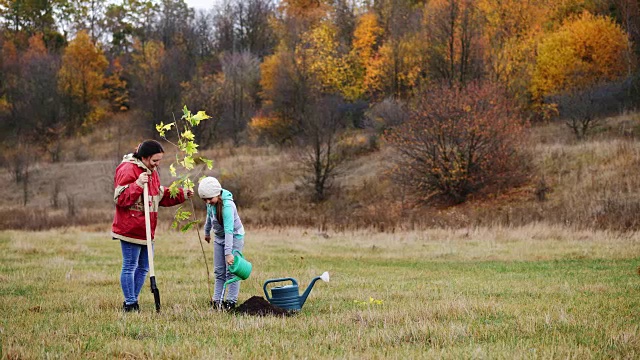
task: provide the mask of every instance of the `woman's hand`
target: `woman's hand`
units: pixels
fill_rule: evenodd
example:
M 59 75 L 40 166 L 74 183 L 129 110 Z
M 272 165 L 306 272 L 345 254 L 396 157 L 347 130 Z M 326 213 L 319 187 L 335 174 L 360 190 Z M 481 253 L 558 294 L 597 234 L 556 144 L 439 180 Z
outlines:
M 142 188 L 146 182 L 147 184 L 149 180 L 148 174 L 146 172 L 142 172 L 144 173 L 141 173 L 136 181 L 136 184 Z
M 227 255 L 225 256 L 226 262 L 229 265 L 233 265 L 234 261 L 234 256 L 232 255 Z
M 211 237 L 212 236 L 205 236 L 204 238 L 207 243 L 210 243 Z
M 191 190 L 190 189 L 186 190 L 186 192 L 187 198 L 191 198 L 193 196 L 194 192 Z

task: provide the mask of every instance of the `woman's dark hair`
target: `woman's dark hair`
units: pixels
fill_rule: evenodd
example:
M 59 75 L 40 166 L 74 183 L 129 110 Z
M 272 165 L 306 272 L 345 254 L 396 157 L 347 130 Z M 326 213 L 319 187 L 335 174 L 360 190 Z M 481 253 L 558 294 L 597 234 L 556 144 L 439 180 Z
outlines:
M 146 140 L 139 145 L 136 151 L 133 155 L 135 158 L 140 160 L 143 158 L 147 158 L 155 154 L 160 153 L 164 153 L 164 149 L 160 143 L 154 140 Z

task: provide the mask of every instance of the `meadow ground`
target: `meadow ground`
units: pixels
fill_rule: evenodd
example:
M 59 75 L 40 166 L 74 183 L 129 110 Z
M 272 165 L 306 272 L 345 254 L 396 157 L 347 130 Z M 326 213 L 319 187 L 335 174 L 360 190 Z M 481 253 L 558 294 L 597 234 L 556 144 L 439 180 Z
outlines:
M 155 314 L 147 280 L 141 296 L 141 314 L 122 314 L 119 275 L 121 263 L 119 243 L 109 240 L 107 233 L 73 229 L 38 232 L 0 231 L 0 333 L 2 358 L 136 358 L 368 358 L 527 358 L 613 358 L 630 359 L 640 357 L 640 277 L 636 269 L 640 263 L 640 234 L 582 231 L 537 224 L 518 228 L 475 228 L 452 230 L 438 229 L 390 234 L 363 231 L 324 234 L 302 229 L 253 229 L 249 232 L 244 253 L 253 266 L 251 277 L 242 283 L 240 301 L 262 294 L 262 283 L 269 278 L 296 277 L 303 291 L 311 279 L 325 271 L 332 273 L 330 283 L 318 282 L 300 313 L 292 317 L 256 317 L 217 312 L 209 309 L 205 267 L 195 232 L 187 235 L 161 230 L 156 250 L 156 274 L 163 301 L 163 313 Z

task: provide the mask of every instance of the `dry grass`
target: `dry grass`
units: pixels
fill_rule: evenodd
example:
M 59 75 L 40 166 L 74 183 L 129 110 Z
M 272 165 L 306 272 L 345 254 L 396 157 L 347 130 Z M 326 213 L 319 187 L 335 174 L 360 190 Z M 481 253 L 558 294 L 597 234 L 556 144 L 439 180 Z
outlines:
M 398 231 L 433 227 L 516 226 L 539 222 L 584 228 L 610 229 L 623 231 L 640 229 L 640 222 L 636 215 L 640 209 L 640 197 L 636 194 L 640 184 L 640 173 L 635 171 L 640 163 L 640 151 L 637 146 L 636 133 L 640 134 L 640 116 L 633 113 L 607 119 L 599 133 L 588 141 L 576 142 L 562 124 L 539 125 L 533 129 L 530 143 L 535 169 L 531 182 L 525 186 L 496 194 L 471 197 L 467 203 L 452 207 L 435 204 L 426 205 L 414 202 L 406 191 L 389 180 L 386 169 L 393 161 L 393 151 L 382 142 L 378 151 L 360 154 L 348 162 L 334 187 L 329 201 L 319 204 L 310 203 L 308 194 L 297 183 L 289 150 L 272 147 L 223 147 L 203 151 L 202 155 L 214 160 L 214 170 L 205 174 L 219 177 L 224 185 L 234 193 L 244 221 L 251 226 L 299 226 L 341 230 L 360 228 L 372 228 L 382 231 Z M 113 142 L 116 127 L 102 133 L 102 139 L 95 134 L 75 141 L 72 147 L 91 142 L 88 160 L 55 164 L 39 163 L 31 168 L 26 208 L 18 209 L 24 200 L 23 185 L 14 182 L 8 170 L 0 172 L 0 178 L 7 186 L 7 193 L 0 202 L 12 219 L 0 223 L 1 228 L 27 228 L 34 222 L 26 222 L 21 226 L 14 226 L 22 218 L 49 218 L 51 214 L 74 213 L 79 217 L 91 218 L 96 211 L 105 214 L 113 211 L 112 196 L 113 172 L 122 154 L 107 155 L 119 148 Z M 169 184 L 168 162 L 174 155 L 172 147 L 167 144 L 166 160 L 160 176 L 164 184 Z M 85 220 L 73 222 L 74 216 L 68 216 L 69 222 L 65 225 L 63 219 L 40 222 L 51 226 L 85 224 Z M 536 194 L 542 187 L 546 187 L 545 201 L 539 201 Z M 160 215 L 166 220 L 172 217 L 172 210 L 163 210 Z M 95 219 L 108 224 L 102 215 Z M 34 228 L 47 228 L 41 224 Z M 56 198 L 58 209 L 53 206 Z M 199 210 L 203 207 L 196 201 Z
M 88 232 L 75 228 L 59 231 L 32 232 L 0 231 L 0 349 L 3 358 L 181 358 L 198 359 L 227 357 L 252 358 L 343 358 L 347 359 L 428 358 L 458 359 L 463 358 L 613 358 L 628 359 L 640 357 L 640 339 L 637 265 L 640 258 L 640 235 L 593 231 L 577 231 L 557 226 L 533 225 L 519 228 L 472 228 L 453 230 L 439 229 L 391 234 L 363 231 L 322 234 L 303 229 L 260 230 L 249 227 L 244 254 L 254 267 L 250 278 L 242 283 L 240 301 L 261 293 L 265 279 L 290 276 L 298 279 L 303 290 L 312 278 L 327 270 L 333 275 L 330 284 L 318 283 L 298 316 L 287 318 L 256 318 L 209 311 L 201 251 L 193 236 L 161 231 L 156 249 L 156 274 L 163 301 L 163 312 L 157 316 L 153 311 L 153 299 L 146 285 L 141 296 L 141 314 L 122 314 L 118 309 L 122 300 L 119 286 L 120 248 L 105 232 Z M 382 304 L 371 303 L 369 299 L 382 300 Z

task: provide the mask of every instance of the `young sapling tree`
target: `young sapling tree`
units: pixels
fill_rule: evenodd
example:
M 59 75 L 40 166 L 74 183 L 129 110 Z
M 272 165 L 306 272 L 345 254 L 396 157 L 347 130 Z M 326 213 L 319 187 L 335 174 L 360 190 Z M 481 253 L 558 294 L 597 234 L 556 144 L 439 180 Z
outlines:
M 211 118 L 203 111 L 199 111 L 195 114 L 192 114 L 185 104 L 183 111 L 183 115 L 180 122 L 173 121 L 172 123 L 166 124 L 162 122 L 156 125 L 156 129 L 160 137 L 177 148 L 175 160 L 170 164 L 169 169 L 172 176 L 177 179 L 173 181 L 169 188 L 171 198 L 177 196 L 181 188 L 189 190 L 194 190 L 195 184 L 192 178 L 196 177 L 206 168 L 211 170 L 213 166 L 213 161 L 200 156 L 196 156 L 198 145 L 195 141 L 195 136 L 192 130 L 200 124 L 200 122 Z M 174 219 L 172 223 L 172 228 L 180 228 L 180 232 L 186 232 L 194 226 L 200 224 L 200 220 L 197 218 L 194 204 L 192 199 L 188 199 L 191 205 L 191 211 L 184 209 L 183 206 L 178 207 L 174 215 Z M 202 240 L 199 229 L 199 226 L 195 226 L 207 272 L 207 286 L 209 293 L 209 298 L 212 298 L 210 274 Z M 177 137 L 177 142 L 173 142 L 167 139 L 166 133 L 172 129 L 176 131 Z M 199 171 L 194 176 L 192 174 L 197 165 L 202 165 Z

